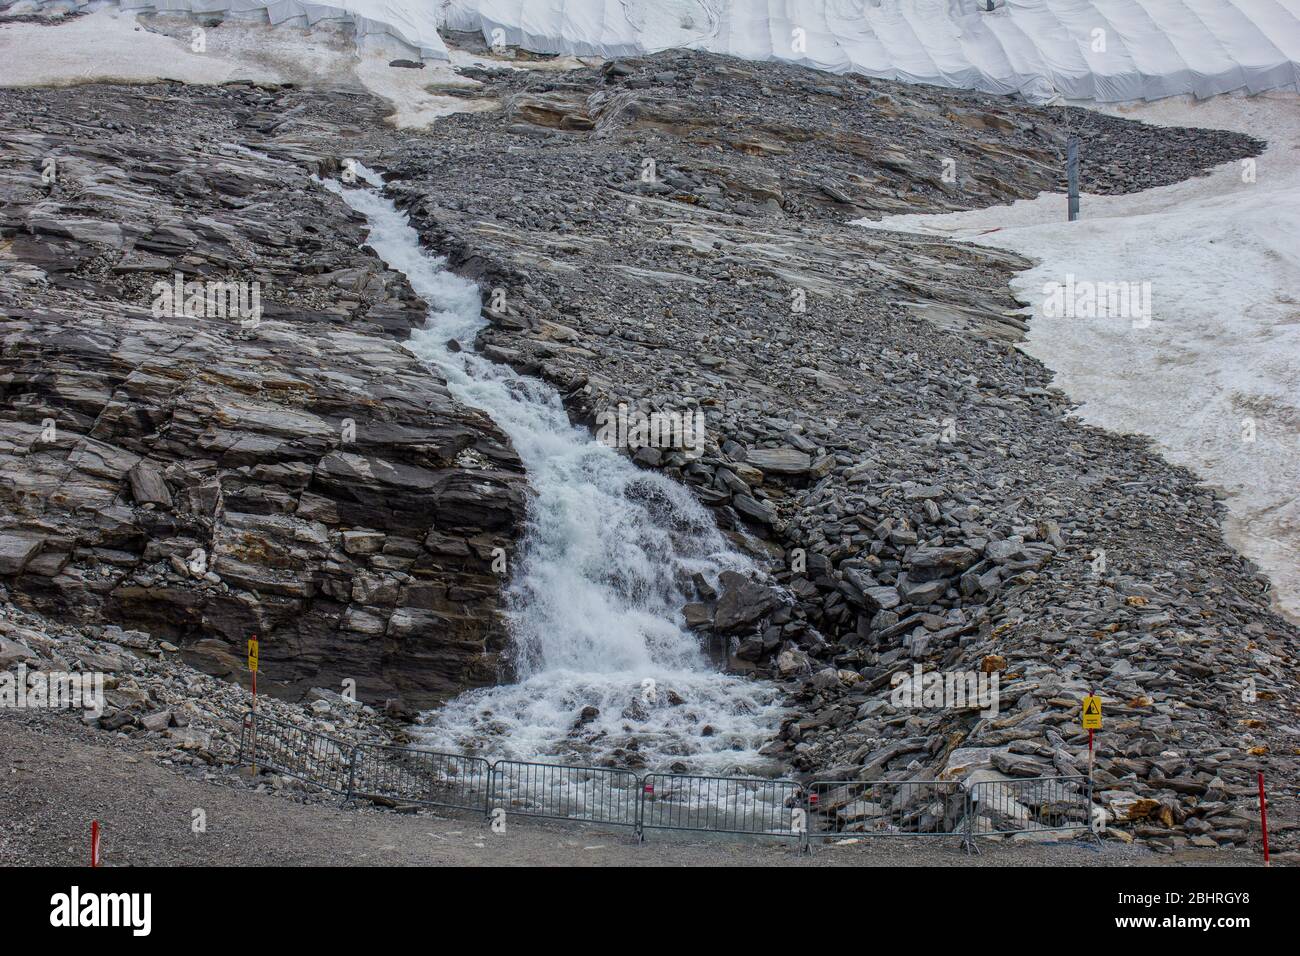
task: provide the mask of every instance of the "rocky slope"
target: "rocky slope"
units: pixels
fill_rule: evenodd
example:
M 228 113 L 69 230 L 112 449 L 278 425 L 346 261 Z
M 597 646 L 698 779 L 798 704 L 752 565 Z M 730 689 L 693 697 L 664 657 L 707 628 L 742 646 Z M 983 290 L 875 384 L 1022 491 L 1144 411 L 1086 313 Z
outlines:
M 368 98 L 242 87 L 5 93 L 3 242 L 4 415 L 12 424 L 5 468 L 4 575 L 15 601 L 66 619 L 114 621 L 175 639 L 194 662 L 230 673 L 247 630 L 259 630 L 270 674 L 293 691 L 354 676 L 364 697 L 420 704 L 493 677 L 501 647 L 491 549 L 510 546 L 520 514 L 523 476 L 505 440 L 480 416 L 456 405 L 399 345 L 417 315 L 408 288 L 363 250 L 356 221 L 306 177 L 350 157 L 381 169 L 429 243 L 485 288 L 485 354 L 558 385 L 575 419 L 591 424 L 623 401 L 640 410 L 703 410 L 709 438 L 700 458 L 669 447 L 626 450 L 689 484 L 740 544 L 769 562 L 782 592 L 739 579 L 701 590 L 686 619 L 731 639 L 734 667 L 786 683 L 794 713 L 767 751 L 804 777 L 1000 779 L 1077 772 L 1086 762 L 1078 697 L 1095 689 L 1108 708 L 1097 764 L 1099 798 L 1121 824 L 1159 848 L 1245 842 L 1253 770 L 1295 782 L 1296 630 L 1267 611 L 1267 583 L 1222 542 L 1215 497 L 1135 440 L 1079 426 L 1044 368 L 1013 348 L 1023 327 L 1005 283 L 1023 261 L 995 251 L 847 226 L 856 217 L 987 205 L 1059 187 L 1065 135 L 1084 136 L 1084 189 L 1121 192 L 1174 181 L 1261 147 L 1241 135 L 1148 128 L 1079 111 L 1041 110 L 994 98 L 675 53 L 540 79 L 507 71 L 474 73 L 500 110 L 447 118 L 423 133 L 391 134 Z M 268 309 L 252 339 L 226 321 L 156 320 L 148 312 L 149 284 L 179 268 L 204 276 L 263 278 Z M 914 667 L 999 674 L 1002 710 L 897 708 L 889 699 L 893 677 Z M 65 155 L 57 184 L 40 183 L 41 159 Z M 187 566 L 196 547 L 211 559 L 201 576 Z M 355 450 L 342 440 L 342 418 L 356 422 Z
M 1149 128 L 1072 110 L 1037 110 L 986 97 L 839 78 L 685 54 L 614 64 L 543 83 L 513 74 L 477 74 L 503 105 L 501 113 L 458 116 L 378 157 L 432 244 L 505 299 L 486 338 L 488 354 L 555 382 L 577 417 L 590 423 L 624 402 L 641 411 L 703 410 L 710 441 L 699 459 L 670 448 L 630 449 L 638 461 L 686 480 L 741 542 L 772 558 L 791 599 L 776 608 L 758 592 L 719 602 L 704 592 L 688 619 L 734 635 L 735 666 L 789 683 L 796 714 L 768 750 L 808 777 L 1001 779 L 1083 771 L 1087 738 L 1078 731 L 1079 697 L 1093 689 L 1108 707 L 1095 779 L 1111 817 L 1158 846 L 1242 842 L 1254 768 L 1295 780 L 1295 630 L 1268 611 L 1267 582 L 1223 543 L 1214 495 L 1149 451 L 1144 441 L 1081 427 L 1042 366 L 1013 348 L 1022 328 L 1005 283 L 1022 262 L 992 250 L 860 230 L 845 220 L 897 210 L 972 207 L 1060 188 L 1064 138 L 1072 129 L 1084 138 L 1084 188 L 1099 192 L 1144 189 L 1259 150 L 1260 143 L 1234 134 Z M 974 709 L 900 709 L 891 702 L 892 681 L 918 664 L 926 669 L 999 674 L 1002 712 L 984 719 Z M 944 182 L 945 157 L 955 159 L 958 182 Z
M 139 628 L 182 645 L 186 657 L 216 675 L 241 675 L 244 641 L 260 634 L 266 691 L 291 694 L 352 679 L 363 698 L 423 707 L 470 686 L 494 682 L 506 638 L 495 616 L 500 579 L 490 570 L 494 550 L 510 545 L 523 508 L 521 465 L 503 435 L 480 412 L 460 406 L 400 342 L 425 314 L 404 280 L 360 248 L 365 232 L 345 205 L 306 179 L 319 151 L 296 162 L 271 160 L 245 148 L 257 138 L 345 136 L 348 129 L 309 118 L 310 109 L 328 113 L 330 101 L 233 86 L 219 90 L 103 87 L 51 92 L 6 92 L 0 138 L 0 256 L 0 382 L 4 436 L 0 451 L 0 571 L 17 601 L 62 620 Z M 256 329 L 237 318 L 154 314 L 155 281 L 171 285 L 179 273 L 185 280 L 259 283 L 262 309 Z M 379 115 L 362 106 L 354 116 L 377 125 Z
M 88 707 L 60 716 L 64 727 L 79 717 L 84 728 L 107 732 L 150 748 L 160 764 L 180 771 L 207 775 L 214 767 L 229 775 L 238 765 L 246 716 L 253 703 L 250 691 L 222 678 L 204 674 L 186 662 L 179 646 L 142 632 L 113 625 L 75 626 L 53 622 L 42 616 L 8 606 L 0 607 L 0 668 L 10 672 L 93 672 L 103 675 L 103 700 L 100 712 Z M 388 743 L 405 739 L 401 725 L 373 707 L 326 687 L 309 689 L 303 702 L 287 702 L 259 694 L 258 713 L 296 727 L 356 742 Z M 49 715 L 39 709 L 3 709 L 7 717 L 39 719 Z M 272 786 L 306 790 L 287 778 L 275 777 Z

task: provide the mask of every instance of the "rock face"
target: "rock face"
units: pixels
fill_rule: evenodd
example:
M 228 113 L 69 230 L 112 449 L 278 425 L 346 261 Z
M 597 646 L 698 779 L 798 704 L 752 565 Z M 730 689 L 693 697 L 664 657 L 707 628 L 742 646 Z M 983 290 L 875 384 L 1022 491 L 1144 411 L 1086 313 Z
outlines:
M 1261 148 L 1237 134 L 1146 127 L 1080 111 L 1036 109 L 988 97 L 676 53 L 552 78 L 477 72 L 501 111 L 450 117 L 418 140 L 366 155 L 385 171 L 428 241 L 504 300 L 484 338 L 488 354 L 556 384 L 576 418 L 590 423 L 621 404 L 645 414 L 702 411 L 708 433 L 698 456 L 670 446 L 631 455 L 690 484 L 742 547 L 773 561 L 792 602 L 767 604 L 738 582 L 687 607 L 691 626 L 726 631 L 740 667 L 788 683 L 795 715 L 766 750 L 809 778 L 1008 780 L 1079 772 L 1087 763 L 1078 699 L 1092 689 L 1106 700 L 1107 726 L 1096 774 L 1106 807 L 1130 794 L 1165 808 L 1139 819 L 1113 811 L 1111 825 L 1161 847 L 1246 840 L 1249 775 L 1259 766 L 1294 781 L 1297 763 L 1286 737 L 1300 693 L 1285 667 L 1300 645 L 1295 629 L 1269 612 L 1266 582 L 1222 541 L 1215 497 L 1140 441 L 1081 427 L 1044 367 L 1013 348 L 1024 327 L 1006 285 L 1023 261 L 993 250 L 846 226 L 846 220 L 891 212 L 969 208 L 1060 188 L 1067 128 L 1085 136 L 1084 189 L 1116 193 L 1174 181 Z M 895 706 L 890 682 L 914 668 L 999 676 L 1001 709 Z
M 328 111 L 330 102 L 237 86 L 207 91 L 112 88 L 3 94 L 0 242 L 0 315 L 3 442 L 0 446 L 0 573 L 16 601 L 60 619 L 137 627 L 180 644 L 187 659 L 220 676 L 242 677 L 244 641 L 259 634 L 263 690 L 292 695 L 354 679 L 360 699 L 426 706 L 468 687 L 496 682 L 507 640 L 496 613 L 500 578 L 490 570 L 495 549 L 510 549 L 523 511 L 523 469 L 507 440 L 483 414 L 455 403 L 439 378 L 402 347 L 401 339 L 426 316 L 406 281 L 361 247 L 364 229 L 343 203 L 308 180 L 317 152 L 304 144 L 338 127 L 312 124 L 312 110 Z M 184 280 L 257 283 L 261 316 L 155 314 L 156 281 L 170 288 L 179 272 Z M 278 136 L 297 143 L 277 161 L 231 145 Z M 185 115 L 186 136 L 145 138 L 137 130 L 166 128 Z

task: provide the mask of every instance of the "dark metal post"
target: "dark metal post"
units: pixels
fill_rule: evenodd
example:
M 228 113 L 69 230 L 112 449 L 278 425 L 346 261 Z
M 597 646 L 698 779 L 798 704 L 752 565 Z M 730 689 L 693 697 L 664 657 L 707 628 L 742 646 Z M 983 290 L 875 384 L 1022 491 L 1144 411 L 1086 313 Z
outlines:
M 966 808 L 962 846 L 968 856 L 977 850 L 974 837 L 973 817 L 978 799 L 976 793 L 977 785 L 967 788 L 965 804 Z
M 644 806 L 646 777 L 638 777 L 637 782 L 638 794 L 636 808 L 636 821 L 634 831 L 634 835 L 637 843 L 641 844 L 645 842 L 645 836 L 643 824 L 644 820 Z
M 1068 141 L 1067 150 L 1068 204 L 1068 221 L 1076 221 L 1079 217 L 1078 141 L 1077 137 L 1071 136 Z
M 358 745 L 354 745 L 351 749 L 349 759 L 349 772 L 344 803 L 353 801 L 354 796 L 355 784 L 358 758 L 360 749 Z

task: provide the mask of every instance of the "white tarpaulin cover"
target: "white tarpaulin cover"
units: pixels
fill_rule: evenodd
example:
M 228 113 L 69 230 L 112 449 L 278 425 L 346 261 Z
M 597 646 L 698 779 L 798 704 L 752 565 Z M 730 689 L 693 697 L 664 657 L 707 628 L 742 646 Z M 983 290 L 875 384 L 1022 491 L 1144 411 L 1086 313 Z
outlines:
M 119 0 L 124 8 L 219 13 L 311 25 L 327 19 L 354 23 L 360 44 L 392 40 L 425 59 L 449 58 L 437 27 L 481 33 L 487 42 L 518 46 L 535 52 L 617 57 L 677 48 L 699 49 L 755 60 L 777 60 L 825 70 L 999 93 L 1019 92 L 1036 102 L 1054 97 L 1108 102 L 1153 99 L 1185 93 L 1203 97 L 1236 90 L 1300 89 L 1300 0 L 994 0 L 994 10 L 985 10 L 988 0 L 326 0 Z M 87 0 L 35 0 L 39 6 L 83 6 Z
M 675 47 L 689 47 L 755 60 L 775 59 L 825 70 L 1002 93 L 1020 92 L 1037 101 L 1058 94 L 1070 99 L 1128 101 L 1191 93 L 1201 98 L 1233 90 L 1296 89 L 1300 78 L 1300 0 L 996 0 L 994 11 L 985 11 L 986 0 L 445 0 L 443 22 L 452 29 L 481 31 L 489 43 L 495 38 L 539 52 L 624 56 Z

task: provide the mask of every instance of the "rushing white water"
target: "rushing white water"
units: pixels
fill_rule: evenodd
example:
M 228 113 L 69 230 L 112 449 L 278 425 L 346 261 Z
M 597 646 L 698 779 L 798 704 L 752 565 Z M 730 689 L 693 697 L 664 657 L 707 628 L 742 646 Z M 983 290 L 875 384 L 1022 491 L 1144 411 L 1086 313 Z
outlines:
M 553 388 L 473 353 L 475 337 L 483 325 L 478 286 L 445 269 L 445 260 L 425 253 L 404 214 L 375 190 L 325 184 L 369 220 L 368 245 L 392 268 L 403 273 L 430 309 L 426 326 L 412 334 L 410 348 L 442 374 L 456 399 L 485 411 L 511 439 L 527 470 L 531 487 L 528 521 L 506 595 L 506 611 L 515 642 L 516 683 L 473 691 L 424 716 L 423 742 L 439 748 L 516 758 L 547 758 L 642 765 L 656 770 L 679 762 L 695 772 L 762 768 L 756 749 L 773 736 L 782 713 L 776 688 L 719 672 L 711 666 L 696 637 L 683 626 L 681 607 L 689 601 L 690 579 L 695 572 L 714 582 L 723 569 L 752 570 L 749 561 L 727 545 L 707 511 L 684 487 L 656 473 L 643 471 L 572 423 Z M 365 181 L 381 184 L 371 171 L 358 169 Z

